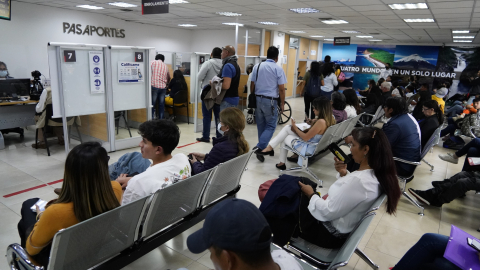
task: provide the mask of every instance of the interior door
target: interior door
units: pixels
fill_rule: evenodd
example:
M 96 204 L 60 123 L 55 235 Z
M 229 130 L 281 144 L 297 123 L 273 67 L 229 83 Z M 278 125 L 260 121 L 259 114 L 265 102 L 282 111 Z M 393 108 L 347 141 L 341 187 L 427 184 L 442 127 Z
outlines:
M 287 75 L 286 73 L 287 79 L 287 86 L 286 97 L 292 97 L 294 92 L 294 87 L 296 72 L 295 67 L 296 63 L 297 49 L 295 48 L 289 48 L 287 62 Z

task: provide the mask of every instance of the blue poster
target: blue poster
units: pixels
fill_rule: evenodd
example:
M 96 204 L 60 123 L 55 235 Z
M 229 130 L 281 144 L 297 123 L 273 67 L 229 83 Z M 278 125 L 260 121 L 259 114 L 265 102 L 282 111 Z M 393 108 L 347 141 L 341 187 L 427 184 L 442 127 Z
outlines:
M 394 57 L 396 49 L 394 45 L 382 45 L 361 44 L 357 45 L 356 60 L 356 66 L 369 67 L 377 67 L 383 69 L 386 63 L 393 64 Z M 354 78 L 353 88 L 363 90 L 368 88 L 368 81 L 373 79 L 376 83 L 379 78 L 379 74 L 355 74 L 355 80 Z

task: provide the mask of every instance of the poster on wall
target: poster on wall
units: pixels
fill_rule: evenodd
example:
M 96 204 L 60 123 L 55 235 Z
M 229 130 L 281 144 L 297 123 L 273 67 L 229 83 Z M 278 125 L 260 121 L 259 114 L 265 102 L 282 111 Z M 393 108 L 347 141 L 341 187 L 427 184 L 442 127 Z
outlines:
M 97 94 L 104 93 L 105 91 L 104 69 L 103 58 L 103 51 L 89 51 L 90 85 L 91 94 Z
M 394 57 L 396 49 L 395 45 L 375 45 L 363 44 L 361 45 L 357 45 L 356 66 L 366 67 L 370 67 L 369 71 L 370 70 L 374 70 L 376 74 L 371 74 L 365 73 L 355 74 L 355 77 L 353 85 L 353 89 L 359 89 L 363 90 L 368 88 L 368 81 L 371 80 L 377 81 L 380 77 L 379 72 L 385 68 L 385 64 L 388 63 L 393 67 Z
M 324 44 L 323 48 L 323 52 L 324 56 L 328 55 L 331 57 L 331 61 L 337 64 L 341 66 L 339 67 L 346 66 L 354 66 L 356 57 L 357 49 L 357 45 L 355 44 L 340 46 L 336 46 L 332 44 Z M 345 76 L 345 80 L 341 83 L 340 82 L 340 87 L 345 88 L 349 88 L 353 86 L 354 73 L 350 72 L 344 71 Z
M 144 82 L 143 67 L 144 63 L 134 62 L 120 62 L 122 61 L 118 62 L 118 82 L 121 83 L 139 83 Z
M 11 20 L 11 0 L 0 0 L 0 19 L 9 20 Z

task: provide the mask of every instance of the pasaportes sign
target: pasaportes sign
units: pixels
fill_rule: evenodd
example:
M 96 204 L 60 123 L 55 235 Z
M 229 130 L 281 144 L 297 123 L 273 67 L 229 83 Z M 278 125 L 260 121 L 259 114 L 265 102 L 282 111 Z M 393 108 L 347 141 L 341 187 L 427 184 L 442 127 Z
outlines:
M 90 25 L 83 26 L 79 24 L 63 22 L 63 33 L 69 34 L 80 35 L 87 35 L 91 36 L 95 34 L 102 37 L 106 37 L 125 38 L 125 30 L 116 28 L 107 27 L 103 27 Z
M 149 14 L 154 14 L 169 13 L 169 0 L 142 0 L 142 15 Z

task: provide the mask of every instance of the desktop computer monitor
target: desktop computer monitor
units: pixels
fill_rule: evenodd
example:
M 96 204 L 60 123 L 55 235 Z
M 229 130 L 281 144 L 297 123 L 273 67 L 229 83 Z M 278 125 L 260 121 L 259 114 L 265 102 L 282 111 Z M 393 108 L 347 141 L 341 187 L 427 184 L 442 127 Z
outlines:
M 10 99 L 15 97 L 24 96 L 29 96 L 30 94 L 30 79 L 6 79 L 4 80 L 0 80 L 0 99 Z

